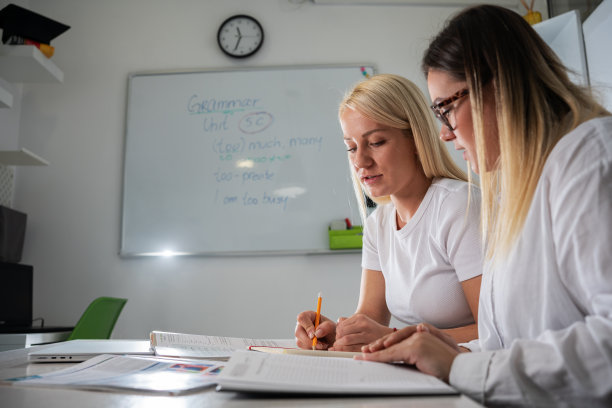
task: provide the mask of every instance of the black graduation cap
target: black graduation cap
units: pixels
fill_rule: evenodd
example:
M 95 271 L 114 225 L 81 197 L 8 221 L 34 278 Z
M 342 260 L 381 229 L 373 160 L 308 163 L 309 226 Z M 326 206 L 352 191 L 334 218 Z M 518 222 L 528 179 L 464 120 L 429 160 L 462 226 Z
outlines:
M 44 44 L 49 44 L 51 40 L 58 36 L 71 27 L 14 4 L 9 4 L 0 11 L 0 26 L 3 30 L 2 41 L 5 42 L 8 37 L 15 35 Z

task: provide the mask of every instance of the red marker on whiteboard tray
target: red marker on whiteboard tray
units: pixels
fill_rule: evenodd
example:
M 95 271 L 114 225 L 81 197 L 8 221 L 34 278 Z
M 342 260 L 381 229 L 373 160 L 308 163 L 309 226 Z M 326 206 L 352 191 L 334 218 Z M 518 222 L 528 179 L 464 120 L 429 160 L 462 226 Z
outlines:
M 352 227 L 352 226 L 351 222 L 349 218 L 345 218 L 345 222 L 346 222 L 347 229 L 351 229 Z

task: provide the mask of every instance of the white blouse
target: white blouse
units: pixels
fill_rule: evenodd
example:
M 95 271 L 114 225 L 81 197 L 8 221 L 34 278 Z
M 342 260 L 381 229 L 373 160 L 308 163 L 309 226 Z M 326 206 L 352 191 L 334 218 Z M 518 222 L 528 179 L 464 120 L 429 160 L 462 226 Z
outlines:
M 587 121 L 562 138 L 557 144 L 547 160 L 534 195 L 523 229 L 512 252 L 496 265 L 486 264 L 483 274 L 479 309 L 479 345 L 482 352 L 461 354 L 454 360 L 450 377 L 451 384 L 461 391 L 486 404 L 522 404 L 534 406 L 612 406 L 612 117 Z

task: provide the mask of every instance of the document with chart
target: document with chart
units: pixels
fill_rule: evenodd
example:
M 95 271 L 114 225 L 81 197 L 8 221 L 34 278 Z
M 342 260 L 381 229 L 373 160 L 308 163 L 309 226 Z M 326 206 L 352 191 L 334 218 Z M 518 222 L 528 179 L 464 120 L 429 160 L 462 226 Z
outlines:
M 42 374 L 0 380 L 1 382 L 15 386 L 51 387 L 109 391 L 134 391 L 157 394 L 177 395 L 202 389 L 213 386 L 219 373 L 223 369 L 223 364 L 217 361 L 157 358 L 145 356 L 114 355 L 102 354 L 79 364 L 71 365 L 63 369 Z

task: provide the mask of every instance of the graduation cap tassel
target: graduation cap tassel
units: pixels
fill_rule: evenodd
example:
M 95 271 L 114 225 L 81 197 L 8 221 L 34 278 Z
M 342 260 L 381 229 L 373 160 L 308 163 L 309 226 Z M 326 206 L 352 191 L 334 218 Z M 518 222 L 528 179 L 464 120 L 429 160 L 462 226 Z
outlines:
M 55 48 L 48 44 L 44 44 L 31 40 L 15 35 L 8 35 L 5 40 L 4 35 L 2 40 L 3 44 L 12 45 L 33 45 L 37 47 L 47 58 L 51 58 L 53 56 Z

